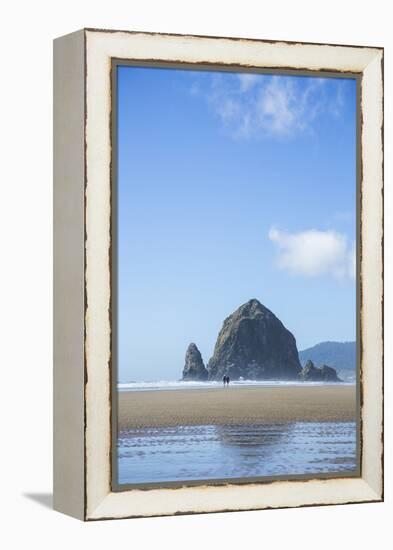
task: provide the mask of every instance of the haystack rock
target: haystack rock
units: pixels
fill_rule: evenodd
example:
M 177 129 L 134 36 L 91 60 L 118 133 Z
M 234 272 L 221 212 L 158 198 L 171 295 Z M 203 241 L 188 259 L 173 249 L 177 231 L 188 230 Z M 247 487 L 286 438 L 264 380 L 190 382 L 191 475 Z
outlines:
M 299 374 L 300 379 L 304 381 L 337 382 L 343 381 L 338 377 L 335 369 L 326 365 L 322 365 L 320 368 L 316 367 L 312 361 L 308 360 L 305 366 Z
M 182 379 L 187 381 L 193 380 L 200 381 L 207 380 L 208 376 L 208 373 L 203 362 L 201 354 L 196 344 L 192 343 L 188 346 L 185 358 L 185 366 L 184 366 Z
M 274 314 L 257 300 L 252 299 L 240 307 L 225 320 L 216 342 L 213 356 L 210 360 L 207 367 L 210 380 L 221 380 L 226 373 L 233 380 L 241 378 L 252 380 L 286 380 L 297 379 L 301 369 L 295 338 L 292 334 Z

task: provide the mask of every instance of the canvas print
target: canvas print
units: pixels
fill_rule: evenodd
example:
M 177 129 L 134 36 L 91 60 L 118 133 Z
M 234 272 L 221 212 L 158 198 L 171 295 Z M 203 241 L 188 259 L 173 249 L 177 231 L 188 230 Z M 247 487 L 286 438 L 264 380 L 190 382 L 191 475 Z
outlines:
M 113 305 L 114 387 L 114 482 L 118 487 L 239 482 L 258 480 L 349 476 L 359 475 L 359 402 L 357 286 L 357 79 L 331 75 L 270 74 L 184 68 L 146 67 L 125 64 L 115 67 L 115 215 L 113 225 L 116 253 L 113 275 L 116 299 Z

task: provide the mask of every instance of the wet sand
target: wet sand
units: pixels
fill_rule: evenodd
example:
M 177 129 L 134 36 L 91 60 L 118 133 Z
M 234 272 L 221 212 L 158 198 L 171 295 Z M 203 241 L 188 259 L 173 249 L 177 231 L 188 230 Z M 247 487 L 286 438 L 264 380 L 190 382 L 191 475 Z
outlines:
M 174 390 L 146 391 L 129 391 L 119 392 L 118 413 L 120 430 L 131 428 L 198 425 L 225 425 L 256 424 L 290 422 L 325 422 L 354 421 L 356 417 L 356 386 L 327 385 L 323 386 L 246 387 L 240 387 Z

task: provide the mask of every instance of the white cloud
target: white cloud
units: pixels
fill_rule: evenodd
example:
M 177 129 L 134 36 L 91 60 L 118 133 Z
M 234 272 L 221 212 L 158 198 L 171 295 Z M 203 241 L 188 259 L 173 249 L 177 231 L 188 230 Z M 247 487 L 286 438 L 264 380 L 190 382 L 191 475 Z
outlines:
M 341 111 L 343 104 L 342 88 L 337 90 L 336 98 L 331 99 L 326 93 L 327 79 L 319 78 L 307 78 L 301 79 L 290 76 L 242 73 L 234 75 L 224 75 L 217 74 L 211 75 L 203 87 L 204 93 L 197 94 L 204 96 L 215 114 L 231 137 L 239 139 L 268 136 L 279 138 L 289 138 L 302 132 L 312 130 L 312 122 L 323 112 L 335 117 Z M 191 93 L 196 93 L 194 88 Z M 197 89 L 201 92 L 202 88 Z
M 221 101 L 219 105 L 216 106 L 216 111 L 218 115 L 225 124 L 230 123 L 234 119 L 238 117 L 241 109 L 240 104 L 231 98 L 226 98 Z
M 349 276 L 353 279 L 357 278 L 356 277 L 356 249 L 354 245 L 353 246 L 350 254 L 349 261 Z
M 269 239 L 278 246 L 278 256 L 277 263 L 278 267 L 293 274 L 314 277 L 328 274 L 340 279 L 349 278 L 354 279 L 356 275 L 356 254 L 354 246 L 348 246 L 346 236 L 331 230 L 321 231 L 313 229 L 295 233 L 284 232 L 272 227 L 269 232 Z
M 335 97 L 332 98 L 329 103 L 328 106 L 329 111 L 333 116 L 338 117 L 340 116 L 342 109 L 344 105 L 344 83 L 340 82 L 337 86 Z
M 257 106 L 257 113 L 258 119 L 261 125 L 272 133 L 280 135 L 287 135 L 297 127 L 303 126 L 302 117 L 303 119 L 303 103 L 297 95 L 291 81 L 286 80 L 282 82 L 275 76 L 265 88 L 260 91 Z
M 256 74 L 245 73 L 241 73 L 237 75 L 240 83 L 240 90 L 241 92 L 245 92 L 249 90 L 256 84 L 257 84 L 260 79 L 260 75 Z

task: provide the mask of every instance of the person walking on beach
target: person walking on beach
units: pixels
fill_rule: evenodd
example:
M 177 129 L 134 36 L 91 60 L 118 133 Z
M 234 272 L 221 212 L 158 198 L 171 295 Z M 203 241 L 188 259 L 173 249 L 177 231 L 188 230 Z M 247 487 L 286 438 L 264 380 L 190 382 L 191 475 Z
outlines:
M 224 387 L 228 387 L 229 385 L 230 379 L 228 375 L 224 375 L 222 381 L 223 379 L 223 383 Z

